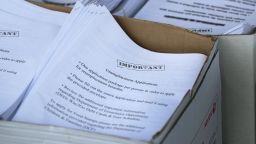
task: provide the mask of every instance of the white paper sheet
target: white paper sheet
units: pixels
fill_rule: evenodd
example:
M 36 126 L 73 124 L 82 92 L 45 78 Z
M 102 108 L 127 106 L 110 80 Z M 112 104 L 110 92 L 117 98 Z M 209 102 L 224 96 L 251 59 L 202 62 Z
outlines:
M 60 29 L 60 25 L 54 24 L 59 22 L 59 20 L 49 22 L 38 20 L 41 15 L 35 13 L 27 15 L 26 12 L 28 12 L 28 7 L 23 7 L 20 5 L 19 10 L 15 11 L 12 9 L 14 5 L 10 7 L 7 7 L 11 4 L 22 4 L 22 2 L 5 1 L 0 7 L 0 44 L 1 42 L 0 51 L 0 93 L 0 118 L 7 119 L 8 117 L 7 115 L 3 116 L 4 113 L 13 106 L 17 106 L 18 100 L 23 100 L 21 99 L 32 80 L 36 71 L 43 59 L 47 54 L 49 45 L 54 39 Z M 53 15 L 50 17 L 56 17 L 52 11 Z M 50 11 L 46 10 L 48 13 L 50 16 Z M 39 11 L 43 12 L 41 7 Z M 36 11 L 36 7 L 32 7 Z M 22 8 L 24 8 L 24 14 L 22 9 Z M 44 13 L 42 17 L 45 17 Z M 28 2 L 24 2 L 25 4 Z

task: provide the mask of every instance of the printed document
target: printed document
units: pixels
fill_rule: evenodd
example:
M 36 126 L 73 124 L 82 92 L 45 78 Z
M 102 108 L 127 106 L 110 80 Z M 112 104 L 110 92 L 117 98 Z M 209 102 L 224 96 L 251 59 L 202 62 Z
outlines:
M 84 130 L 93 132 L 146 141 L 150 141 L 155 134 L 160 131 L 172 116 L 188 91 L 192 88 L 203 65 L 206 59 L 206 55 L 193 53 L 189 54 L 166 54 L 149 51 L 135 44 L 123 31 L 106 8 L 94 3 L 82 3 L 80 0 L 75 7 L 49 49 L 55 50 L 40 72 L 34 79 L 25 99 L 22 103 L 13 119 L 15 121 L 19 121 L 40 124 L 46 124 Z

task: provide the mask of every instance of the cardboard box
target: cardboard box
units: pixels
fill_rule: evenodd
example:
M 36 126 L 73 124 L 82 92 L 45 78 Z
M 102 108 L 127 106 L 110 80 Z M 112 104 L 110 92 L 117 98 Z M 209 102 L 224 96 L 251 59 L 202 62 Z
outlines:
M 115 18 L 127 34 L 137 43 L 143 47 L 152 51 L 176 53 L 202 53 L 208 56 L 208 58 L 192 90 L 189 91 L 164 128 L 161 132 L 157 133 L 152 141 L 148 142 L 139 141 L 112 136 L 69 129 L 51 126 L 47 126 L 12 122 L 0 121 L 0 140 L 4 143 L 16 143 L 16 142 L 29 144 L 30 143 L 42 143 L 46 144 L 55 143 L 72 143 L 77 144 L 88 143 L 92 144 L 125 143 L 145 143 L 168 144 L 201 144 L 205 143 L 210 144 L 216 143 L 221 144 L 221 108 L 220 85 L 220 78 L 217 43 L 214 38 L 210 37 L 201 36 L 173 26 L 145 21 L 120 17 Z M 51 9 L 69 11 L 61 7 L 57 7 L 49 5 L 43 5 Z
M 255 35 L 245 35 L 243 36 L 225 36 L 219 37 L 220 59 L 221 76 L 222 84 L 223 106 L 223 143 L 228 144 L 256 144 L 255 134 L 255 107 L 256 85 L 256 58 L 255 39 Z

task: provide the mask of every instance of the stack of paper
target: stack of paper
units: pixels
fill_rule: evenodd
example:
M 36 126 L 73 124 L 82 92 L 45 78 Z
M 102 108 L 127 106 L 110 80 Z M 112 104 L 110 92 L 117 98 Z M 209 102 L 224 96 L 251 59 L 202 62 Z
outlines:
M 35 6 L 23 1 L 15 0 L 10 0 L 6 1 L 2 1 L 0 7 L 0 44 L 1 42 L 0 51 L 0 83 L 1 81 L 0 90 L 0 119 L 7 119 L 15 109 L 21 101 L 27 88 L 29 84 L 32 80 L 36 70 L 42 61 L 48 50 L 47 47 L 55 37 L 66 17 L 66 14 L 55 12 L 41 8 Z
M 164 23 L 171 24 L 181 27 L 186 28 L 199 33 L 203 34 L 220 35 L 228 32 L 229 30 L 246 21 L 246 19 L 254 13 L 255 13 L 255 7 L 256 1 L 241 0 L 237 1 L 229 0 L 216 0 L 214 1 L 210 0 L 204 1 L 206 0 L 194 0 L 190 1 L 186 0 L 149 0 L 145 5 L 135 16 L 135 18 L 142 19 Z M 239 34 L 247 32 L 249 30 L 241 31 L 241 28 L 240 31 L 232 32 L 232 34 Z
M 21 75 L 17 75 L 1 72 L 5 79 L 1 79 L 1 83 L 9 83 L 14 84 L 7 87 L 2 84 L 1 97 L 1 106 L 9 100 L 4 93 L 10 93 L 18 99 L 30 82 L 40 61 L 41 55 L 45 59 L 37 71 L 33 81 L 28 90 L 25 98 L 13 119 L 15 121 L 20 121 L 41 124 L 46 124 L 66 127 L 78 129 L 139 140 L 150 141 L 155 134 L 161 130 L 172 116 L 188 91 L 192 88 L 203 65 L 207 57 L 202 54 L 166 54 L 149 51 L 135 44 L 123 31 L 106 8 L 97 2 L 79 1 L 74 8 L 72 12 L 68 17 L 57 36 L 46 52 L 39 49 L 43 46 L 45 51 L 47 46 L 52 40 L 58 30 L 58 26 L 54 27 L 48 23 L 39 21 L 24 21 L 28 24 L 20 25 L 19 36 L 24 37 L 25 41 L 18 41 L 12 40 L 12 43 L 2 44 L 2 47 L 6 47 L 11 44 L 10 49 L 2 49 L 10 52 L 0 52 L 14 59 L 16 57 L 25 61 L 24 64 L 1 61 L 1 67 L 20 68 L 16 70 Z M 21 16 L 16 16 L 16 21 L 11 23 L 11 21 L 9 26 L 20 20 Z M 27 30 L 29 35 L 23 34 L 23 29 Z M 14 53 L 12 49 L 19 50 L 19 53 Z M 18 92 L 16 87 L 22 87 Z M 35 28 L 34 22 L 38 28 Z M 17 27 L 9 27 L 12 29 Z

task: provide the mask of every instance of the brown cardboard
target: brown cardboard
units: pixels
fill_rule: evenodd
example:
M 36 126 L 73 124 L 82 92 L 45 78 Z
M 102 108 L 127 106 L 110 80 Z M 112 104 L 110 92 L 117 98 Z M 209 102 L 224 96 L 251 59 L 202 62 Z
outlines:
M 124 17 L 115 17 L 117 21 L 128 35 L 136 42 L 141 46 L 150 50 L 159 52 L 182 53 L 202 53 L 208 55 L 214 43 L 212 37 L 204 37 L 184 30 L 174 26 L 152 22 L 134 19 L 132 19 Z

